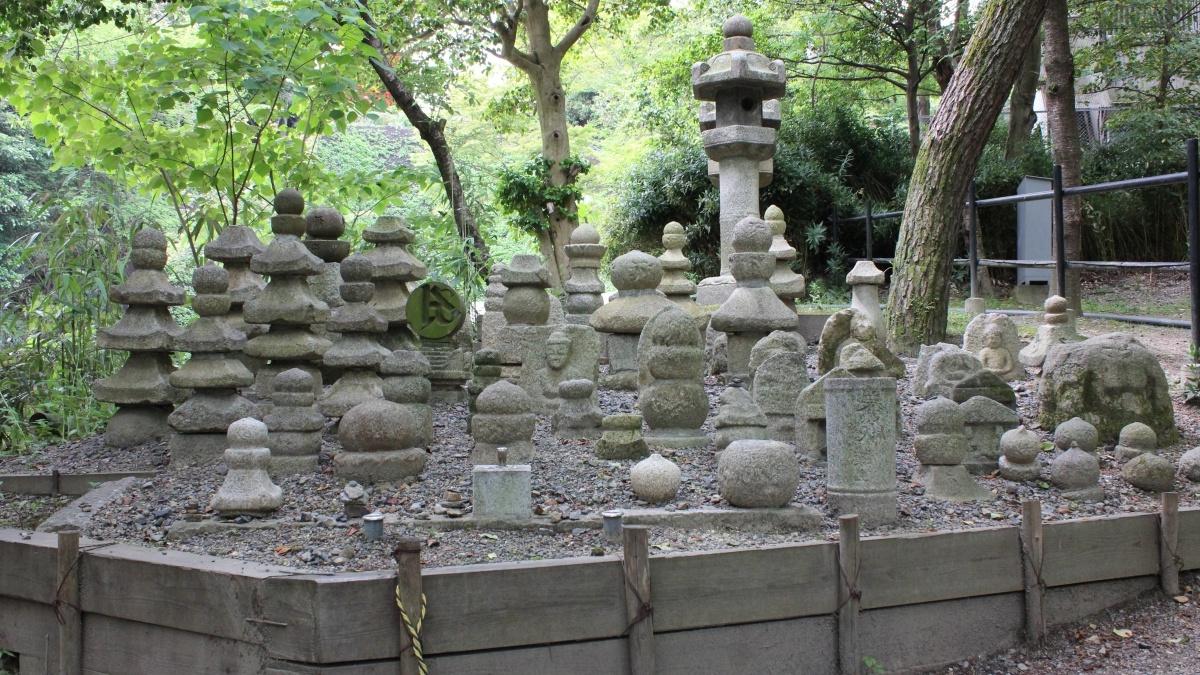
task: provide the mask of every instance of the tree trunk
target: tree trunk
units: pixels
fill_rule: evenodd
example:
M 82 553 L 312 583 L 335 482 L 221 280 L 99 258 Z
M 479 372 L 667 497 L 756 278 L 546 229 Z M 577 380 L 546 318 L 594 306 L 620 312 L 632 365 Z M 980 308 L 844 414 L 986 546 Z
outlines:
M 919 92 L 919 79 L 915 80 L 911 70 L 905 90 L 906 111 L 908 126 L 910 153 L 915 158 L 920 148 L 921 138 Z
M 1062 166 L 1064 187 L 1081 185 L 1082 154 L 1075 105 L 1074 66 L 1070 46 L 1067 0 L 1048 0 L 1044 23 L 1044 56 L 1046 75 L 1045 97 L 1049 132 L 1051 138 L 1053 161 Z M 1067 197 L 1064 201 L 1064 234 L 1067 260 L 1080 260 L 1082 252 L 1083 213 L 1079 197 Z M 1078 312 L 1081 306 L 1079 270 L 1068 269 L 1066 291 L 1055 288 L 1056 284 L 1052 276 L 1052 289 L 1067 298 L 1070 306 Z
M 1012 160 L 1022 155 L 1030 135 L 1036 122 L 1034 104 L 1041 67 L 1041 58 L 1042 40 L 1040 33 L 1034 37 L 1025 53 L 1020 72 L 1012 90 L 1009 106 L 1008 134 L 1006 141 L 1005 160 Z
M 992 0 L 987 5 L 946 90 L 915 161 L 896 251 L 893 280 L 888 301 L 888 327 L 891 346 L 900 353 L 914 353 L 919 345 L 936 343 L 944 338 L 947 318 L 950 267 L 961 226 L 966 190 L 990 132 L 1019 69 L 1025 49 L 1039 25 L 1047 0 Z
M 567 171 L 562 162 L 570 157 L 570 151 L 565 104 L 565 96 L 560 77 L 560 65 L 556 63 L 552 67 L 546 66 L 538 75 L 530 74 L 531 83 L 535 91 L 541 138 L 542 154 L 551 164 L 549 175 L 551 183 L 557 187 L 575 182 L 575 175 Z M 539 249 L 551 272 L 552 282 L 558 288 L 568 277 L 568 261 L 563 248 L 577 224 L 575 213 L 576 205 L 572 199 L 561 209 L 553 211 L 550 215 L 549 230 L 539 235 Z

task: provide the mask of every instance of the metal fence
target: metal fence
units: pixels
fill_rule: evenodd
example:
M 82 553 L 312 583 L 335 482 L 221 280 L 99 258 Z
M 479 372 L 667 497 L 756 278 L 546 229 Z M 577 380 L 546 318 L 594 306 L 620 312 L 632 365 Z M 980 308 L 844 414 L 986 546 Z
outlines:
M 1053 268 L 1059 293 L 1066 288 L 1067 269 L 1094 270 L 1127 269 L 1188 269 L 1190 280 L 1191 312 L 1190 326 L 1193 345 L 1200 345 L 1200 151 L 1196 138 L 1186 141 L 1186 171 L 1155 176 L 1068 187 L 1063 185 L 1061 165 L 1053 166 L 1052 190 L 977 200 L 974 180 L 970 184 L 965 204 L 967 210 L 968 258 L 954 260 L 955 264 L 965 264 L 969 267 L 971 296 L 978 297 L 978 270 L 980 266 L 996 268 Z M 1177 262 L 1071 261 L 1066 259 L 1064 226 L 1064 198 L 1074 196 L 1172 185 L 1187 184 L 1186 218 L 1188 229 L 1189 261 Z M 1052 200 L 1051 216 L 1053 260 L 1016 260 L 980 259 L 978 255 L 978 208 L 1043 200 Z M 833 218 L 833 226 L 861 222 L 865 224 L 865 258 L 887 262 L 891 259 L 873 258 L 873 227 L 876 220 L 902 217 L 904 211 L 872 212 L 871 202 L 866 201 L 866 213 L 850 218 Z

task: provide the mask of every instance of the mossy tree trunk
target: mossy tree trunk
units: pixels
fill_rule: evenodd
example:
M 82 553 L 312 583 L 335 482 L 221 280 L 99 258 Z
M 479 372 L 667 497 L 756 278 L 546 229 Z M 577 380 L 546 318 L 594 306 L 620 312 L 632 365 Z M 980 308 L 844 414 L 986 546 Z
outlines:
M 985 8 L 929 127 L 915 162 L 896 250 L 893 279 L 888 302 L 889 342 L 900 353 L 913 353 L 922 344 L 934 344 L 945 337 L 951 265 L 961 226 L 965 194 L 987 139 L 1020 68 L 1025 49 L 1041 22 L 1047 0 L 991 0 Z
M 1025 53 L 1018 78 L 1014 84 L 1010 98 L 1008 132 L 1006 141 L 1005 160 L 1012 160 L 1023 154 L 1036 121 L 1034 104 L 1040 76 L 1042 41 L 1040 32 L 1030 43 Z
M 1077 186 L 1082 183 L 1081 167 L 1082 155 L 1075 104 L 1074 62 L 1070 47 L 1067 0 L 1048 0 L 1044 23 L 1044 56 L 1046 75 L 1044 97 L 1046 101 L 1047 119 L 1054 162 L 1062 166 L 1063 182 L 1065 187 Z M 1080 260 L 1082 256 L 1083 211 L 1080 197 L 1066 197 L 1064 201 L 1064 234 L 1067 260 Z M 1069 306 L 1079 313 L 1081 307 L 1079 270 L 1067 268 L 1067 289 L 1058 289 L 1054 275 L 1051 282 L 1054 292 L 1068 298 Z

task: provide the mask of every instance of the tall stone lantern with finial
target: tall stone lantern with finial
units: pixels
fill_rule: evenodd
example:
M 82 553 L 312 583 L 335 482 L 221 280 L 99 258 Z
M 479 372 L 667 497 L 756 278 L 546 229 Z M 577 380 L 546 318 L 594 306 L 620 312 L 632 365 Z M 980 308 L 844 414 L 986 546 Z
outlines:
M 704 149 L 709 159 L 718 165 L 718 182 L 720 197 L 721 275 L 703 280 L 696 291 L 699 304 L 722 304 L 737 284 L 730 274 L 729 264 L 734 226 L 745 217 L 759 217 L 760 169 L 773 158 L 779 121 L 778 100 L 785 93 L 786 75 L 782 61 L 769 59 L 754 49 L 752 24 L 745 16 L 735 15 L 723 23 L 724 51 L 692 67 L 693 95 L 702 102 L 700 120 Z

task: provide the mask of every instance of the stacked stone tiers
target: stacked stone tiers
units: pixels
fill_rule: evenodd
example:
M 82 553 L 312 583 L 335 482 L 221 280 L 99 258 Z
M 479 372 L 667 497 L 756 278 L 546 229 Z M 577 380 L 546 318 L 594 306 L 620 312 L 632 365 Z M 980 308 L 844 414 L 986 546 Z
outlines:
M 373 265 L 365 255 L 356 254 L 344 259 L 340 265 L 340 275 L 343 281 L 339 290 L 343 305 L 334 310 L 326 325 L 328 330 L 340 336 L 324 354 L 323 363 L 327 368 L 339 370 L 342 374 L 320 399 L 319 408 L 328 417 L 340 417 L 357 404 L 383 398 L 382 382 L 377 373 L 380 365 L 391 353 L 378 342 L 388 329 L 389 323 L 370 303 L 375 290 L 373 282 Z
M 244 334 L 247 340 L 266 333 L 267 325 L 245 323 L 243 309 L 245 303 L 259 294 L 266 285 L 264 279 L 249 268 L 253 256 L 265 251 L 265 246 L 251 228 L 244 226 L 230 226 L 225 228 L 217 238 L 204 247 L 205 258 L 221 263 L 228 275 L 228 293 L 230 300 L 230 310 L 221 318 L 232 329 Z M 244 352 L 238 352 L 238 358 L 254 373 L 263 365 L 264 361 L 247 356 Z
M 414 240 L 414 233 L 399 216 L 380 216 L 375 223 L 363 231 L 362 238 L 375 246 L 364 254 L 374 266 L 373 278 L 375 291 L 371 304 L 388 322 L 388 329 L 381 342 L 389 350 L 409 350 L 417 348 L 418 341 L 407 325 L 406 311 L 409 294 L 409 283 L 425 278 L 427 274 L 427 267 L 406 249 Z
M 571 235 L 570 243 L 563 247 L 569 261 L 570 277 L 564 284 L 565 298 L 564 308 L 567 322 L 575 324 L 588 324 L 591 314 L 604 304 L 603 293 L 605 289 L 604 283 L 598 278 L 598 270 L 607 248 L 600 243 L 600 237 L 591 225 L 581 224 Z

